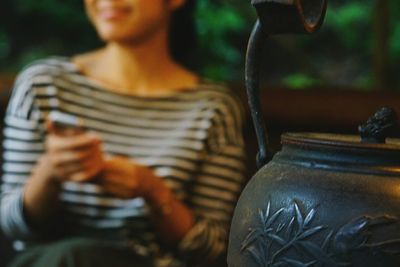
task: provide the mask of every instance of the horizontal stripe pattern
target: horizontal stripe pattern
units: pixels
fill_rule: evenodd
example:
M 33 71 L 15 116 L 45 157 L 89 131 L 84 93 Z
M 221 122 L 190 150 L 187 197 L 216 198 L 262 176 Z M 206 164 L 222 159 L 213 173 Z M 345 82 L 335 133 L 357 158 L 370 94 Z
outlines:
M 102 138 L 104 150 L 109 156 L 115 155 L 124 156 L 152 168 L 157 175 L 163 178 L 180 199 L 193 209 L 197 219 L 197 224 L 183 241 L 185 247 L 189 247 L 211 257 L 224 249 L 230 217 L 244 180 L 244 154 L 242 134 L 242 110 L 236 98 L 224 87 L 210 82 L 203 82 L 195 89 L 178 92 L 168 97 L 151 98 L 123 95 L 110 91 L 81 75 L 69 60 L 64 58 L 54 58 L 37 62 L 26 68 L 17 78 L 5 119 L 4 140 L 4 159 L 1 192 L 1 226 L 6 233 L 14 238 L 26 239 L 30 234 L 23 219 L 20 201 L 23 187 L 38 159 L 44 151 L 45 132 L 43 123 L 51 111 L 59 111 L 77 116 L 88 130 L 97 134 Z M 126 200 L 116 198 L 104 191 L 100 185 L 65 182 L 60 196 L 71 233 L 88 228 L 125 233 L 127 239 L 140 233 L 147 238 L 155 235 L 149 219 L 151 210 L 143 199 L 137 198 Z

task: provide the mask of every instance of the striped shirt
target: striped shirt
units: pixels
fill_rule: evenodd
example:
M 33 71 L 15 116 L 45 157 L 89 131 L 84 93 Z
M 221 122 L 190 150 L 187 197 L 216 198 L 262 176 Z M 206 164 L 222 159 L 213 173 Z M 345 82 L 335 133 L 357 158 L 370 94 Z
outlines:
M 242 110 L 238 100 L 223 86 L 203 80 L 196 89 L 178 91 L 166 97 L 146 97 L 129 95 L 113 92 L 82 75 L 68 58 L 51 58 L 35 62 L 27 67 L 17 78 L 5 117 L 3 167 L 1 190 L 0 223 L 4 232 L 14 240 L 36 241 L 41 239 L 29 226 L 24 218 L 22 201 L 23 187 L 38 159 L 44 151 L 44 141 L 46 137 L 44 122 L 51 111 L 58 111 L 74 115 L 84 123 L 85 128 L 102 137 L 104 153 L 110 156 L 125 156 L 151 168 L 194 213 L 197 222 L 178 246 L 183 255 L 202 255 L 203 259 L 216 257 L 225 250 L 227 233 L 232 212 L 244 181 L 244 154 L 242 134 Z M 69 235 L 80 235 L 87 232 L 93 232 L 99 235 L 106 233 L 115 238 L 133 242 L 148 250 L 159 243 L 150 219 L 151 210 L 142 198 L 120 199 L 108 193 L 95 182 L 87 183 L 65 182 L 60 197 L 64 225 L 60 226 Z

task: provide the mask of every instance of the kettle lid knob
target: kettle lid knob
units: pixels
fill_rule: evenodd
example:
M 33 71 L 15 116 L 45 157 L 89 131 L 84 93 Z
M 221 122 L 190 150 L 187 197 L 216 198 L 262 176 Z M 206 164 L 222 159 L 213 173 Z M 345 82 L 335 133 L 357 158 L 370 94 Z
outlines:
M 395 111 L 391 108 L 387 107 L 383 107 L 367 120 L 367 122 L 359 126 L 358 130 L 360 134 L 362 143 L 383 144 L 385 143 L 386 138 L 390 136 L 399 135 L 399 119 Z

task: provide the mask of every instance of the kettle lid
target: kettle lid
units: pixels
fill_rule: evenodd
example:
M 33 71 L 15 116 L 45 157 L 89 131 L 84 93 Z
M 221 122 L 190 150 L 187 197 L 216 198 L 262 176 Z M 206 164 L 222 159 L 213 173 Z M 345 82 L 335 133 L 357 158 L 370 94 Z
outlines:
M 317 168 L 331 171 L 350 172 L 396 176 L 400 176 L 400 139 L 392 138 L 387 138 L 385 143 L 369 143 L 363 142 L 361 137 L 354 135 L 346 135 L 323 133 L 287 133 L 282 135 L 281 141 L 283 146 L 281 151 L 274 156 L 273 161 L 309 168 Z
M 304 132 L 302 133 L 286 133 L 282 135 L 281 140 L 283 145 L 288 144 L 301 144 L 305 146 L 310 145 L 319 146 L 327 148 L 329 147 L 365 150 L 396 151 L 397 149 L 400 153 L 400 138 L 385 138 L 385 143 L 377 143 L 363 142 L 362 136 L 352 135 L 337 134 L 327 133 L 316 133 Z
M 363 150 L 367 149 L 372 150 L 384 150 L 393 151 L 400 150 L 400 139 L 394 138 L 388 138 L 392 136 L 400 136 L 400 125 L 398 117 L 395 111 L 392 108 L 384 107 L 380 109 L 363 124 L 358 127 L 358 129 L 360 136 L 352 135 L 329 134 L 323 133 L 313 133 L 291 134 L 284 135 L 282 138 L 282 144 L 298 143 L 318 145 L 328 147 L 339 147 Z

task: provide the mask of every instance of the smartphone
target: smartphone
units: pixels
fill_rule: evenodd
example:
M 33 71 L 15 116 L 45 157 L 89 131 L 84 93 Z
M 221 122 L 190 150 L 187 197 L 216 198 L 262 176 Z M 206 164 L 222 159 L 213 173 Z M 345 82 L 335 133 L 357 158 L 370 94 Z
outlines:
M 62 133 L 66 134 L 71 133 L 80 133 L 85 131 L 85 129 L 83 119 L 77 117 L 77 116 L 70 114 L 58 111 L 51 111 L 48 116 L 48 119 L 53 122 L 53 124 L 57 133 Z

